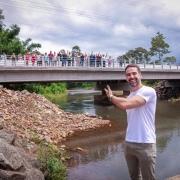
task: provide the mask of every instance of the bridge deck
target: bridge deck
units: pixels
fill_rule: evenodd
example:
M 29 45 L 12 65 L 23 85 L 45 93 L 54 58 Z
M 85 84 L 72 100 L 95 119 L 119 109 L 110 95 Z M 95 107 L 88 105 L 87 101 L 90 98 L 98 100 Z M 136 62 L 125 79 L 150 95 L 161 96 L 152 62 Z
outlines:
M 91 82 L 102 81 L 125 80 L 124 66 L 123 68 L 116 67 L 112 68 L 105 67 L 73 67 L 49 66 L 0 66 L 0 82 L 8 82 L 6 83 L 15 82 L 69 82 L 82 82 L 82 81 L 86 82 L 91 81 Z M 150 80 L 154 79 L 155 80 L 175 80 L 173 79 L 179 80 L 180 78 L 180 69 L 166 69 L 146 67 L 146 68 L 140 66 L 144 80 Z

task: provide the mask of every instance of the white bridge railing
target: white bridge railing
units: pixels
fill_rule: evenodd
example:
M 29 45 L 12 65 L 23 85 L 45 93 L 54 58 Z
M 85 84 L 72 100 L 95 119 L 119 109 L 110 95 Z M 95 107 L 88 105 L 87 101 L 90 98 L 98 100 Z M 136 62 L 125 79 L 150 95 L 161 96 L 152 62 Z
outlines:
M 124 60 L 124 62 L 121 67 L 120 64 L 117 59 L 112 59 L 111 64 L 109 64 L 107 59 L 105 60 L 98 61 L 96 60 L 90 60 L 89 58 L 85 58 L 83 64 L 82 64 L 80 59 L 78 58 L 72 59 L 66 59 L 66 62 L 64 66 L 61 59 L 58 57 L 56 61 L 53 61 L 52 59 L 52 63 L 46 62 L 45 61 L 43 55 L 42 57 L 41 62 L 39 65 L 35 60 L 34 66 L 57 66 L 61 67 L 65 66 L 70 67 L 91 67 L 112 68 L 125 68 L 129 63 L 129 61 Z M 18 56 L 15 62 L 16 63 L 12 63 L 12 59 L 11 61 L 10 56 L 6 56 L 8 57 L 4 59 L 6 60 L 0 59 L 0 66 L 14 66 L 12 65 L 19 66 L 33 66 L 33 62 L 32 64 L 31 57 L 29 60 L 27 65 L 25 58 L 25 56 L 22 57 L 22 59 L 18 59 Z M 138 64 L 140 68 L 151 69 L 180 69 L 178 65 L 169 63 L 168 65 L 163 63 L 161 64 L 149 63 L 143 62 L 145 63 L 137 63 Z M 134 64 L 136 64 L 136 62 L 137 61 L 133 61 Z

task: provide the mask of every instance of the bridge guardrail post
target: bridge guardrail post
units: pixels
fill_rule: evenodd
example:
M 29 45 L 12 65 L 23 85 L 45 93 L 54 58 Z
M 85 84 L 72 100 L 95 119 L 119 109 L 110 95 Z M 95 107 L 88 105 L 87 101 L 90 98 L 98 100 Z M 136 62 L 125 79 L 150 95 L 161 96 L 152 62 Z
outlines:
M 5 56 L 4 59 L 4 66 L 8 65 L 7 64 L 7 56 Z
M 74 66 L 75 62 L 75 57 L 72 57 L 72 66 Z
M 76 68 L 76 61 L 77 57 L 74 57 L 74 65 Z
M 26 58 L 24 54 L 24 66 L 26 66 Z
M 87 63 L 87 67 L 90 67 L 90 59 L 89 56 L 87 60 L 88 62 Z
M 113 61 L 113 69 L 115 64 L 114 62 L 114 59 L 112 59 Z
M 171 61 L 169 64 L 169 68 L 171 69 Z
M 44 56 L 41 56 L 42 60 L 42 66 L 44 66 Z
M 60 56 L 58 56 L 58 66 L 60 66 Z
M 101 57 L 101 67 L 103 67 L 103 59 Z
M 153 67 L 155 70 L 155 61 L 153 61 Z
M 163 68 L 163 61 L 161 64 L 162 70 Z
M 126 59 L 124 59 L 124 67 L 126 67 Z
M 144 59 L 144 68 L 146 68 L 146 61 Z

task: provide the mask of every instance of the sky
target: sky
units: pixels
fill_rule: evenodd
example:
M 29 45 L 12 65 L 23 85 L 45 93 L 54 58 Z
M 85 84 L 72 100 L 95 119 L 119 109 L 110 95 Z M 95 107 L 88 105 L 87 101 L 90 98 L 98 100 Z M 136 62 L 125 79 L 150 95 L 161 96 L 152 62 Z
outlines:
M 130 50 L 138 47 L 142 47 L 149 50 L 151 46 L 151 38 L 155 37 L 159 31 L 165 38 L 165 42 L 169 44 L 171 53 L 164 55 L 163 58 L 173 56 L 180 62 L 180 0 L 124 0 L 46 0 L 0 0 L 0 9 L 3 9 L 3 14 L 5 18 L 3 22 L 7 28 L 16 23 L 21 29 L 19 36 L 20 40 L 26 40 L 27 38 L 31 38 L 33 43 L 39 43 L 43 46 L 38 50 L 42 53 L 52 51 L 58 52 L 62 49 L 71 51 L 73 46 L 79 46 L 82 53 L 98 53 L 111 55 L 114 59 L 124 54 Z

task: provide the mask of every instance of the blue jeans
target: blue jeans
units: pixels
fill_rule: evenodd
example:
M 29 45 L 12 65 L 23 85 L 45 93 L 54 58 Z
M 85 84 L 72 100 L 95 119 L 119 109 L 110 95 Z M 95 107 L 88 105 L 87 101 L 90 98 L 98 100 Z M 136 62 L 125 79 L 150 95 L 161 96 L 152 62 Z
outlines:
M 62 62 L 62 66 L 66 66 L 66 59 L 63 59 Z
M 84 61 L 85 60 L 80 60 L 80 64 L 83 68 Z
M 49 65 L 52 65 L 52 58 L 49 58 Z
M 90 59 L 90 67 L 95 67 L 95 60 L 94 59 Z

